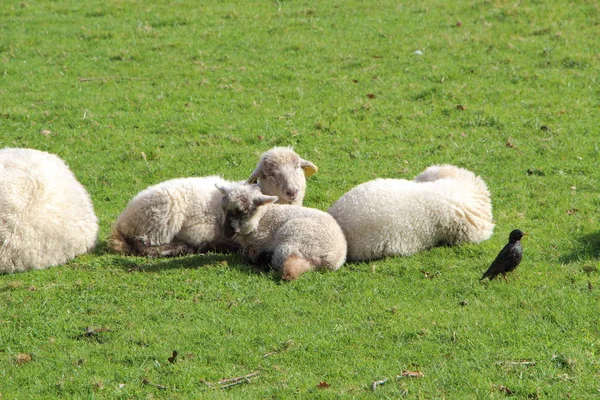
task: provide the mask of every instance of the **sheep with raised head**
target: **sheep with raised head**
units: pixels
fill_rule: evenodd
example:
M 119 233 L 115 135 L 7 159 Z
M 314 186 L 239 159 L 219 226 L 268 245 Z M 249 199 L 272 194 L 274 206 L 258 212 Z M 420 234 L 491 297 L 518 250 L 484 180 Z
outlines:
M 210 251 L 225 252 L 239 249 L 239 245 L 235 242 L 223 238 L 222 231 L 224 216 L 220 203 L 222 197 L 215 184 L 224 185 L 231 183 L 218 176 L 182 178 L 165 181 L 142 191 L 133 198 L 119 216 L 115 224 L 108 244 L 114 251 L 130 255 L 159 256 L 175 256 Z M 263 154 L 261 159 L 248 181 L 258 180 L 266 194 L 277 195 L 280 203 L 301 203 L 306 191 L 306 180 L 303 170 L 308 175 L 316 170 L 314 164 L 302 159 L 290 148 L 273 148 Z
M 10 273 L 44 269 L 64 263 L 78 255 L 91 251 L 96 243 L 98 232 L 98 223 L 89 194 L 79 182 L 63 160 L 57 156 L 49 153 L 32 149 L 14 148 L 5 148 L 0 151 L 0 273 Z
M 247 183 L 257 183 L 263 193 L 270 195 L 274 195 L 279 197 L 278 203 L 285 204 L 302 205 L 306 189 L 306 177 L 310 177 L 317 172 L 317 167 L 309 161 L 303 159 L 294 152 L 292 148 L 276 147 L 262 154 L 255 170 L 247 181 Z
M 223 194 L 222 205 L 225 217 L 223 232 L 225 237 L 237 241 L 243 248 L 246 255 L 252 263 L 270 263 L 272 267 L 280 273 L 283 280 L 294 280 L 304 273 L 313 270 L 337 270 L 345 261 L 347 244 L 340 226 L 329 214 L 319 210 L 300 206 L 275 204 L 277 197 L 263 194 L 257 186 L 248 184 L 218 185 Z
M 328 211 L 340 224 L 348 242 L 348 259 L 357 261 L 374 259 L 390 256 L 408 256 L 429 248 L 440 245 L 453 245 L 461 243 L 478 243 L 491 237 L 494 227 L 490 194 L 483 179 L 472 172 L 452 165 L 436 165 L 426 169 L 412 181 L 400 179 L 378 179 L 361 184 L 347 192 L 330 207 Z

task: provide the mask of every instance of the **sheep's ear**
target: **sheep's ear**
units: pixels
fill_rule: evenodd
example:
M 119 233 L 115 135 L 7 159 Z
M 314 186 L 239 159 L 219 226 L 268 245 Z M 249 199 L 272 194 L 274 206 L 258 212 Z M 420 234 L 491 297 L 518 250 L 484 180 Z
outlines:
M 262 169 L 262 168 L 261 164 L 259 164 L 254 171 L 251 176 L 247 179 L 246 183 L 249 184 L 256 184 L 259 178 L 263 178 Z
M 280 198 L 276 196 L 270 196 L 262 195 L 262 196 L 255 198 L 253 201 L 256 206 L 261 206 L 263 205 L 277 202 Z
M 316 165 L 315 166 L 312 162 L 302 159 L 301 160 L 301 167 L 304 171 L 305 177 L 309 177 L 317 173 L 318 169 Z
M 230 188 L 228 186 L 222 185 L 218 183 L 215 183 L 215 187 L 224 194 L 228 194 L 230 190 Z

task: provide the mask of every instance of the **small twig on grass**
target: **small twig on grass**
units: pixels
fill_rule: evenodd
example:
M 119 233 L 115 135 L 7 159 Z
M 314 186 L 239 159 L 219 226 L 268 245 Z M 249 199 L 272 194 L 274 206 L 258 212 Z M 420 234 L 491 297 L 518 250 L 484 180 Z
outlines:
M 142 381 L 143 384 L 148 386 L 152 386 L 157 388 L 161 390 L 168 390 L 169 388 L 165 386 L 151 383 L 147 378 L 143 378 Z
M 225 389 L 237 385 L 245 383 L 251 383 L 250 378 L 254 377 L 260 374 L 259 370 L 243 376 L 223 379 L 217 382 L 220 389 Z M 214 383 L 203 381 L 201 381 L 210 387 L 214 387 Z
M 245 383 L 250 383 L 250 379 L 246 378 L 224 385 L 220 386 L 221 389 L 225 389 L 230 387 Z
M 385 378 L 384 379 L 376 381 L 373 382 L 371 386 L 372 391 L 375 391 L 378 385 L 379 386 L 385 384 L 388 380 L 389 379 Z
M 230 383 L 239 381 L 243 381 L 244 379 L 248 379 L 255 376 L 259 375 L 260 373 L 259 371 L 255 371 L 255 372 L 242 376 L 231 378 L 221 379 L 223 380 L 218 381 L 218 384 L 222 385 Z

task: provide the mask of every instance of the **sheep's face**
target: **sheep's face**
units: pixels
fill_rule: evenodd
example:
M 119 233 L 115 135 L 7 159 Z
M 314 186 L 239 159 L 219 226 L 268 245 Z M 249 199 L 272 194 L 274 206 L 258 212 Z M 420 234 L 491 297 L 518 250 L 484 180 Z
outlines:
M 259 180 L 259 184 L 263 192 L 271 194 L 279 197 L 279 203 L 286 204 L 302 204 L 303 199 L 306 188 L 306 181 L 304 172 L 301 166 L 299 156 L 296 163 L 289 163 L 282 165 L 275 165 L 275 168 L 265 168 L 263 172 L 263 178 Z
M 317 172 L 317 167 L 312 163 L 301 158 L 290 148 L 276 147 L 264 153 L 256 169 L 246 183 L 258 183 L 263 193 L 265 194 L 278 196 L 280 204 L 290 204 L 301 205 L 306 191 L 306 178 Z
M 226 188 L 217 187 L 225 194 L 222 200 L 222 207 L 225 215 L 223 229 L 223 236 L 228 239 L 233 239 L 240 235 L 248 235 L 256 229 L 261 218 L 260 207 L 266 204 L 275 202 L 278 198 L 274 196 L 266 196 L 262 194 L 256 185 L 248 185 L 244 184 Z

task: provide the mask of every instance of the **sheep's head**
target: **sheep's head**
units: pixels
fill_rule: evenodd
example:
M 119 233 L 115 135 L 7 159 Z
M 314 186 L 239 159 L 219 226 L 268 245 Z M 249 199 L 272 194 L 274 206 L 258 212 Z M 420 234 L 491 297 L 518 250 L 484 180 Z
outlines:
M 224 237 L 228 239 L 233 239 L 238 235 L 245 235 L 249 234 L 256 229 L 262 215 L 259 212 L 261 206 L 273 203 L 278 200 L 278 196 L 268 196 L 263 194 L 257 185 L 241 184 L 237 183 L 226 186 L 222 186 L 218 184 L 215 186 L 224 194 L 221 203 L 225 216 L 223 230 Z
M 290 204 L 301 205 L 306 191 L 306 177 L 310 177 L 317 172 L 317 167 L 309 161 L 303 159 L 290 148 L 276 147 L 263 154 L 255 170 L 246 182 L 249 183 L 258 183 L 263 193 L 265 194 L 278 196 L 280 204 Z

